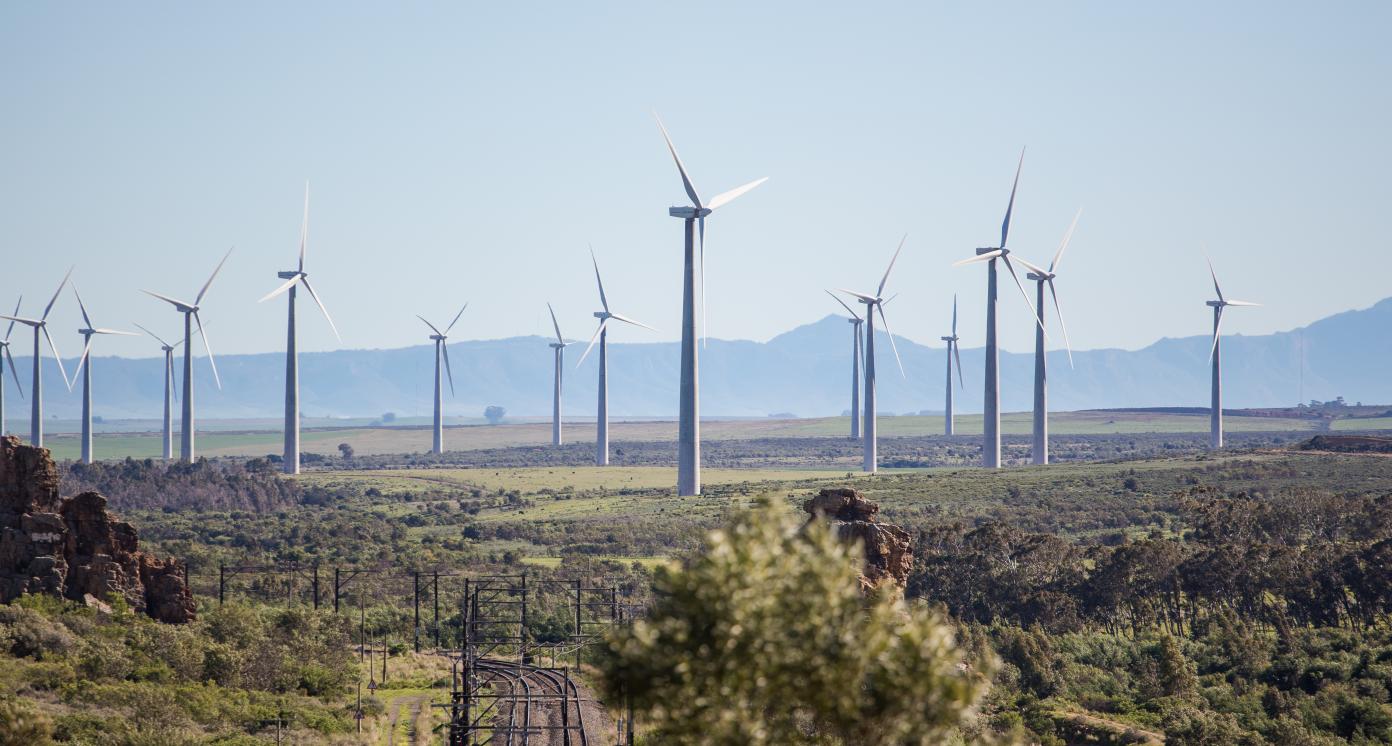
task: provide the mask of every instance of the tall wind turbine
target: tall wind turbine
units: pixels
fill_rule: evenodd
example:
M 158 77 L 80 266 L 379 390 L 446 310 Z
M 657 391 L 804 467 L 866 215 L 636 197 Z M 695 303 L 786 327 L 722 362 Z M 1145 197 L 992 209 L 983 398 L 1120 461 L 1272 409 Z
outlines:
M 136 326 L 160 343 L 165 356 L 164 385 L 162 457 L 167 460 L 172 459 L 172 422 L 171 415 L 172 403 L 177 400 L 177 390 L 174 385 L 173 351 L 184 341 L 176 341 L 173 346 L 143 326 L 136 324 Z
M 286 281 L 258 301 L 263 302 L 288 291 L 288 318 L 286 356 L 284 435 L 282 470 L 288 474 L 298 474 L 300 470 L 300 427 L 296 313 L 296 301 L 297 285 L 302 284 L 315 302 L 328 322 L 337 339 L 341 338 L 326 308 L 309 282 L 305 267 L 309 202 L 309 186 L 306 182 L 303 216 L 299 250 L 298 269 L 278 272 L 277 277 Z
M 1 318 L 30 326 L 34 331 L 33 352 L 33 367 L 31 413 L 31 445 L 39 447 L 43 446 L 42 389 L 42 371 L 40 337 L 46 340 L 63 377 L 64 383 L 68 385 L 68 379 L 59 354 L 53 341 L 46 328 L 46 319 L 74 270 L 70 268 L 44 310 L 43 314 L 37 319 L 21 317 L 17 315 L 9 316 L 0 315 Z
M 652 327 L 626 316 L 611 312 L 608 305 L 596 259 L 591 248 L 592 262 L 594 266 L 599 293 L 603 310 L 592 314 L 599 320 L 599 324 L 586 349 L 577 363 L 578 369 L 598 341 L 599 347 L 598 400 L 596 450 L 596 465 L 603 466 L 609 464 L 607 390 L 607 325 L 611 319 L 655 331 Z
M 876 375 L 874 345 L 874 318 L 877 310 L 885 327 L 886 334 L 889 338 L 901 375 L 905 375 L 892 334 L 883 310 L 884 305 L 890 300 L 883 297 L 884 289 L 891 271 L 904 244 L 906 236 L 901 240 L 877 289 L 873 295 L 843 289 L 840 291 L 854 296 L 862 303 L 866 305 L 865 362 L 863 445 L 863 471 L 873 474 L 877 469 Z
M 229 249 L 200 290 L 192 304 L 147 290 L 142 290 L 147 294 L 171 304 L 184 318 L 183 400 L 182 405 L 180 458 L 187 463 L 192 463 L 195 457 L 193 368 L 192 361 L 192 335 L 195 324 L 204 344 L 217 389 L 222 389 L 211 348 L 199 315 L 200 305 L 213 281 L 233 250 Z
M 1223 446 L 1222 399 L 1221 384 L 1221 357 L 1220 328 L 1224 308 L 1230 306 L 1240 307 L 1245 306 L 1260 306 L 1258 303 L 1236 300 L 1229 300 L 1225 298 L 1219 285 L 1211 260 L 1208 260 L 1209 267 L 1218 299 L 1206 301 L 1206 305 L 1213 307 L 1213 338 L 1210 356 L 1212 371 L 1211 394 L 1211 448 L 1220 450 Z
M 844 301 L 829 290 L 825 291 L 851 315 L 848 321 L 852 326 L 853 332 L 852 377 L 850 419 L 850 438 L 854 440 L 860 438 L 860 383 L 862 351 L 862 328 L 863 320 Z
M 1072 367 L 1071 347 L 1058 300 L 1054 281 L 1061 258 L 1070 240 L 1081 213 L 1080 209 L 1068 229 L 1047 270 L 1034 265 L 1021 258 L 1016 257 L 1029 271 L 1026 278 L 1036 283 L 1036 295 L 1037 325 L 1035 331 L 1035 365 L 1032 450 L 1032 462 L 1037 465 L 1049 464 L 1047 388 L 1047 364 L 1045 346 L 1045 321 L 1046 309 L 1045 286 L 1047 285 L 1063 334 L 1069 361 Z
M 563 445 L 562 416 L 561 406 L 562 398 L 563 372 L 563 351 L 568 344 L 562 334 L 551 304 L 547 303 L 556 335 L 556 342 L 552 342 L 549 346 L 553 349 L 554 362 L 553 419 L 553 445 L 558 446 Z
M 957 297 L 954 295 L 951 335 L 939 338 L 947 343 L 946 358 L 945 428 L 945 435 L 955 435 L 954 404 L 954 389 L 952 385 L 952 374 L 954 359 L 957 370 L 959 387 L 964 385 L 962 374 L 960 358 L 959 339 L 957 332 Z
M 10 337 L 13 331 L 15 321 L 11 320 L 3 340 L 0 340 L 0 361 L 0 435 L 6 434 L 3 383 L 4 362 L 8 361 L 12 377 L 21 396 L 23 396 L 23 390 L 17 375 L 16 367 L 10 349 Z M 18 316 L 22 299 L 22 295 L 16 305 L 14 316 Z
M 1024 155 L 1022 150 L 1006 213 L 1002 224 L 1000 245 L 996 247 L 976 248 L 976 256 L 956 262 L 954 267 L 983 261 L 988 263 L 987 299 L 983 434 L 983 467 L 998 468 L 1001 462 L 999 357 L 997 312 L 998 292 L 997 261 L 1002 261 L 1029 307 L 1032 317 L 1036 317 L 1033 306 L 1010 260 L 1010 251 L 1006 246 L 1017 188 Z
M 110 329 L 96 328 L 92 322 L 75 284 L 73 290 L 79 305 L 85 326 L 77 331 L 84 337 L 84 348 L 75 371 L 73 380 L 69 382 L 69 391 L 81 371 L 83 384 L 82 395 L 82 434 L 81 457 L 82 463 L 93 464 L 92 397 L 91 377 L 92 365 L 90 354 L 94 335 L 112 335 L 139 336 L 133 333 Z
M 432 453 L 439 455 L 443 453 L 442 383 L 441 364 L 443 358 L 444 370 L 450 387 L 451 395 L 454 396 L 454 387 L 446 344 L 448 332 L 452 329 L 468 306 L 467 301 L 443 332 L 421 315 L 416 316 L 434 332 L 429 338 L 435 342 L 434 396 Z

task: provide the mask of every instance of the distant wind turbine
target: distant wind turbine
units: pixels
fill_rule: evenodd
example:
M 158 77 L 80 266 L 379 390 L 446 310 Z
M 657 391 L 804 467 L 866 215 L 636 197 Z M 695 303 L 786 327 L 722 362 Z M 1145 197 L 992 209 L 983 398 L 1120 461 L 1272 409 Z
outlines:
M 680 381 L 679 392 L 678 495 L 683 496 L 700 495 L 700 460 L 698 359 L 695 305 L 697 254 L 697 234 L 699 230 L 701 290 L 704 299 L 705 287 L 703 274 L 704 260 L 704 229 L 706 216 L 763 183 L 768 177 L 761 178 L 716 196 L 707 202 L 701 200 L 659 117 L 657 122 L 682 178 L 684 189 L 692 205 L 669 207 L 669 216 L 684 219 L 684 237 L 683 306 Z M 703 299 L 702 314 L 706 307 Z
M 563 445 L 562 416 L 562 406 L 563 367 L 564 349 L 571 343 L 566 342 L 562 334 L 551 304 L 547 303 L 548 308 L 556 335 L 556 342 L 552 342 L 549 346 L 553 349 L 553 377 L 554 381 L 553 400 L 553 445 L 558 446 Z
M 1001 463 L 1000 411 L 1000 385 L 997 308 L 998 300 L 997 260 L 1002 260 L 1030 309 L 1031 317 L 1037 317 L 1033 306 L 1010 260 L 1010 251 L 1006 246 L 1024 154 L 1022 150 L 1001 230 L 1000 247 L 976 248 L 976 256 L 956 262 L 954 267 L 983 261 L 988 263 L 988 271 L 984 392 L 983 441 L 983 467 L 998 468 Z
M 1071 345 L 1061 311 L 1054 282 L 1058 266 L 1072 236 L 1081 213 L 1080 209 L 1070 225 L 1047 270 L 1034 265 L 1021 258 L 1016 257 L 1029 271 L 1026 278 L 1036 283 L 1036 299 L 1037 323 L 1035 331 L 1035 366 L 1032 453 L 1032 463 L 1042 465 L 1049 463 L 1047 388 L 1047 364 L 1045 346 L 1046 307 L 1045 286 L 1047 285 L 1063 335 L 1070 365 L 1072 367 Z
M 134 333 L 110 329 L 96 328 L 92 322 L 75 284 L 72 290 L 79 304 L 85 326 L 77 331 L 84 337 L 84 347 L 72 380 L 68 383 L 70 391 L 79 372 L 82 374 L 82 434 L 81 457 L 82 463 L 93 464 L 92 393 L 91 379 L 92 363 L 90 355 L 94 335 L 112 335 L 139 336 Z
M 172 401 L 177 401 L 177 389 L 174 384 L 173 352 L 183 341 L 176 341 L 173 346 L 143 326 L 135 324 L 140 329 L 160 343 L 165 357 L 164 380 L 162 457 L 167 460 L 172 459 L 172 424 L 171 413 Z
M 1210 258 L 1208 263 L 1218 299 L 1206 301 L 1206 305 L 1213 307 L 1213 337 L 1210 355 L 1212 370 L 1211 393 L 1211 448 L 1220 450 L 1223 446 L 1223 434 L 1221 375 L 1221 344 L 1220 329 L 1224 308 L 1229 306 L 1240 307 L 1260 306 L 1252 302 L 1225 299 Z
M 182 405 L 180 458 L 187 463 L 192 463 L 195 457 L 194 400 L 192 353 L 192 335 L 195 324 L 204 344 L 217 388 L 221 389 L 220 378 L 217 371 L 213 354 L 199 314 L 200 306 L 213 281 L 233 250 L 229 249 L 197 294 L 195 301 L 189 303 L 147 290 L 142 292 L 169 303 L 184 316 L 184 340 L 183 382 L 184 394 Z
M 40 336 L 46 341 L 62 374 L 65 385 L 68 385 L 68 379 L 59 353 L 46 327 L 46 320 L 61 292 L 68 281 L 74 269 L 70 268 L 47 305 L 42 315 L 37 319 L 21 317 L 17 315 L 7 316 L 0 315 L 1 318 L 30 326 L 34 331 L 33 352 L 33 368 L 31 410 L 31 445 L 43 447 L 42 372 Z
M 598 341 L 599 347 L 599 366 L 597 395 L 598 399 L 596 449 L 596 464 L 602 466 L 609 464 L 607 390 L 607 326 L 611 319 L 620 321 L 654 331 L 652 327 L 626 316 L 610 311 L 596 259 L 592 247 L 591 252 L 600 297 L 603 310 L 592 314 L 599 320 L 599 324 L 586 349 L 577 363 L 578 369 Z
M 309 185 L 306 181 L 302 226 L 299 245 L 298 269 L 278 272 L 277 277 L 286 281 L 257 302 L 264 302 L 288 291 L 288 316 L 286 358 L 284 432 L 282 471 L 288 474 L 298 474 L 300 470 L 300 422 L 296 311 L 297 284 L 302 284 L 315 302 L 328 322 L 337 339 L 342 340 L 326 308 L 309 282 L 305 267 L 309 202 Z
M 445 376 L 447 376 L 452 396 L 454 395 L 454 387 L 446 343 L 448 334 L 467 308 L 467 301 L 443 332 L 421 315 L 416 316 L 434 332 L 429 338 L 435 342 L 434 396 L 432 454 L 443 454 L 442 382 L 441 363 L 443 359 Z
M 854 440 L 860 438 L 860 377 L 862 353 L 862 328 L 863 320 L 839 297 L 827 289 L 826 292 L 842 306 L 852 316 L 847 321 L 852 325 L 853 331 L 852 375 L 850 420 L 850 438 Z
M 24 396 L 23 390 L 17 375 L 16 368 L 10 348 L 10 338 L 13 331 L 15 322 L 12 317 L 3 340 L 0 340 L 0 360 L 0 436 L 6 432 L 5 423 L 5 410 L 3 384 L 3 374 L 6 360 L 9 362 L 9 367 L 12 377 L 21 396 Z M 22 301 L 22 295 L 15 306 L 14 317 L 18 317 L 19 312 Z
M 952 378 L 953 364 L 955 359 L 959 386 L 964 386 L 960 358 L 959 339 L 957 332 L 957 298 L 954 293 L 953 305 L 952 326 L 951 336 L 941 336 L 941 340 L 947 343 L 946 358 L 945 428 L 945 435 L 955 435 L 954 404 L 954 389 L 952 385 Z
M 876 371 L 874 347 L 874 318 L 877 310 L 883 323 L 902 376 L 904 371 L 883 307 L 890 300 L 883 297 L 885 285 L 906 240 L 906 234 L 901 240 L 877 289 L 873 295 L 843 289 L 840 291 L 853 296 L 866 305 L 865 358 L 865 369 L 863 429 L 863 471 L 873 473 L 877 471 Z

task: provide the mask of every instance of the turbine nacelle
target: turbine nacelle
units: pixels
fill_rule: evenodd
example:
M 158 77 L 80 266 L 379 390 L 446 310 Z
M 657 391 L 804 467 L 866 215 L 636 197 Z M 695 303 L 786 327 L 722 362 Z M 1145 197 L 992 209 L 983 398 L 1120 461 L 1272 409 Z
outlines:
M 709 208 L 688 206 L 674 206 L 669 208 L 669 216 L 684 219 L 698 219 L 703 218 L 711 214 L 713 210 Z
M 277 277 L 284 280 L 297 279 L 304 277 L 307 277 L 307 273 L 297 270 L 293 270 L 289 271 L 283 271 L 277 272 Z
M 1058 276 L 1054 273 L 1042 273 L 1031 271 L 1026 274 L 1026 278 L 1032 281 L 1040 282 L 1052 280 Z

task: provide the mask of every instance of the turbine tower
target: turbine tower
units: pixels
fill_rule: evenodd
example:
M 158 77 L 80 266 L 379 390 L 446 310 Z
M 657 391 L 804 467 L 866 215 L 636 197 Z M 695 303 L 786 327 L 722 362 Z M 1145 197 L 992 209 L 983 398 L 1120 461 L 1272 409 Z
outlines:
M 850 438 L 854 440 L 860 438 L 860 384 L 862 349 L 862 328 L 863 320 L 844 301 L 829 290 L 825 291 L 842 306 L 852 316 L 847 321 L 852 325 L 853 331 L 852 375 L 850 420 Z
M 952 331 L 950 336 L 944 336 L 939 339 L 947 343 L 946 358 L 945 428 L 945 435 L 955 435 L 954 406 L 954 390 L 951 383 L 952 377 L 953 363 L 955 359 L 958 376 L 959 387 L 964 385 L 960 361 L 959 338 L 957 334 L 957 298 L 954 293 L 952 324 Z
M 16 367 L 10 348 L 10 337 L 13 331 L 15 321 L 11 319 L 4 339 L 0 341 L 0 381 L 0 435 L 6 434 L 3 383 L 4 364 L 8 360 L 12 377 L 22 398 L 23 390 L 17 375 Z M 22 295 L 16 305 L 14 316 L 18 316 L 22 299 Z
M 1210 444 L 1212 449 L 1221 449 L 1223 445 L 1220 327 L 1224 308 L 1230 306 L 1240 307 L 1261 305 L 1253 302 L 1225 299 L 1218 282 L 1211 260 L 1208 260 L 1211 275 L 1218 299 L 1206 301 L 1206 305 L 1213 307 L 1213 338 L 1210 355 L 1212 371 L 1211 394 L 1211 437 Z
M 98 335 L 110 335 L 139 336 L 129 332 L 94 327 L 75 284 L 72 289 L 79 304 L 85 326 L 77 331 L 84 337 L 84 348 L 75 370 L 73 380 L 69 382 L 69 391 L 76 380 L 77 375 L 81 371 L 83 384 L 82 393 L 82 432 L 81 461 L 86 464 L 93 464 L 92 395 L 91 378 L 92 362 L 90 358 L 93 336 Z
M 62 374 L 65 385 L 68 385 L 68 379 L 59 354 L 53 341 L 46 328 L 46 319 L 74 270 L 70 268 L 40 317 L 36 319 L 21 317 L 17 315 L 9 316 L 0 315 L 1 318 L 30 326 L 34 331 L 33 352 L 33 367 L 31 413 L 31 432 L 30 445 L 43 447 L 42 390 L 42 369 L 40 341 L 41 336 L 47 343 Z
M 299 250 L 298 269 L 278 272 L 277 277 L 286 281 L 257 302 L 264 302 L 288 291 L 288 318 L 286 356 L 284 435 L 282 469 L 285 474 L 298 474 L 300 470 L 300 431 L 299 386 L 297 347 L 296 301 L 297 286 L 302 283 L 328 322 L 337 340 L 341 338 L 326 308 L 309 282 L 305 267 L 309 202 L 309 186 L 307 181 L 305 191 L 304 208 Z
M 954 267 L 983 261 L 988 263 L 983 429 L 983 467 L 998 468 L 1001 463 L 1000 413 L 1000 385 L 997 310 L 998 300 L 997 260 L 1002 260 L 1030 309 L 1031 316 L 1037 318 L 1031 303 L 1010 260 L 1010 251 L 1006 246 L 1016 192 L 1024 155 L 1022 150 L 1006 213 L 1002 225 L 999 247 L 976 248 L 976 256 L 956 262 Z
M 184 338 L 183 383 L 184 393 L 182 405 L 180 458 L 187 463 L 192 463 L 195 457 L 194 402 L 192 351 L 192 335 L 195 324 L 204 344 L 217 388 L 222 389 L 211 348 L 199 315 L 200 305 L 213 281 L 233 250 L 229 249 L 197 294 L 195 301 L 189 303 L 147 290 L 142 292 L 171 304 L 184 318 Z
M 626 316 L 611 312 L 608 305 L 596 259 L 591 247 L 592 262 L 594 266 L 599 293 L 603 310 L 592 314 L 599 320 L 599 324 L 586 349 L 577 363 L 578 369 L 598 341 L 599 347 L 599 366 L 597 396 L 598 401 L 596 447 L 596 465 L 604 466 L 609 464 L 607 390 L 607 324 L 612 319 L 655 331 L 652 327 Z
M 164 381 L 162 457 L 166 460 L 172 459 L 172 403 L 177 400 L 177 390 L 174 384 L 173 351 L 184 341 L 177 341 L 172 345 L 139 324 L 134 324 L 140 329 L 160 343 L 165 357 Z
M 442 383 L 441 372 L 441 363 L 443 358 L 444 371 L 449 383 L 451 395 L 454 396 L 454 387 L 446 344 L 448 332 L 452 329 L 468 306 L 467 301 L 443 332 L 421 315 L 416 316 L 434 332 L 429 338 L 435 342 L 434 396 L 432 453 L 438 455 L 443 453 Z
M 1047 285 L 1063 334 L 1069 361 L 1072 368 L 1071 346 L 1059 304 L 1054 281 L 1061 258 L 1070 240 L 1081 213 L 1080 209 L 1068 229 L 1047 270 L 1034 265 L 1021 258 L 1016 257 L 1029 271 L 1026 278 L 1036 283 L 1036 294 L 1037 326 L 1035 330 L 1035 364 L 1032 443 L 1032 463 L 1040 465 L 1049 464 L 1047 386 L 1047 364 L 1045 346 L 1045 319 L 1046 309 L 1045 286 Z
M 669 207 L 669 215 L 684 220 L 684 247 L 682 337 L 679 397 L 678 496 L 695 496 L 700 494 L 700 456 L 698 362 L 695 304 L 697 264 L 699 260 L 702 278 L 701 291 L 704 299 L 705 287 L 703 279 L 704 255 L 704 228 L 706 216 L 766 181 L 764 177 L 716 196 L 707 202 L 701 200 L 681 161 L 663 124 L 658 117 L 659 127 L 682 178 L 684 189 L 692 205 Z M 698 239 L 700 251 L 699 259 L 696 254 Z M 706 310 L 702 302 L 702 314 Z
M 874 295 L 842 289 L 841 291 L 856 297 L 860 302 L 866 305 L 865 362 L 863 445 L 863 470 L 869 474 L 877 471 L 876 375 L 874 344 L 874 317 L 877 310 L 884 325 L 886 334 L 889 338 L 901 375 L 905 375 L 892 334 L 883 310 L 884 305 L 890 300 L 882 296 L 889 276 L 906 239 L 906 235 L 901 240 Z
M 554 379 L 553 402 L 553 445 L 560 447 L 563 443 L 562 414 L 561 408 L 563 379 L 563 351 L 568 344 L 564 339 L 555 316 L 554 310 L 548 301 L 548 310 L 551 316 L 556 335 L 556 342 L 549 343 L 554 355 L 553 375 Z

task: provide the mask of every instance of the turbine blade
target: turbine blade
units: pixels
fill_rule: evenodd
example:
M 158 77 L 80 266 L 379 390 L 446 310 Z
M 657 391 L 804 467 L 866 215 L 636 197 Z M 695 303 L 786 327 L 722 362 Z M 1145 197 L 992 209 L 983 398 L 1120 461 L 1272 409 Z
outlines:
M 54 342 L 45 325 L 38 327 L 47 342 L 49 347 L 53 354 L 64 380 L 66 386 L 71 390 L 71 385 L 62 362 L 61 355 L 57 350 Z
M 884 323 L 886 335 L 888 336 L 902 377 L 907 378 L 906 374 L 903 368 L 902 364 L 893 335 L 883 310 L 883 305 L 878 303 L 873 307 L 878 309 L 883 323 Z
M 143 290 L 141 291 L 151 296 L 165 301 L 176 307 L 176 309 L 182 307 L 188 307 L 190 304 L 185 303 L 168 296 L 167 296 L 147 290 Z
M 1220 301 L 1224 300 L 1224 298 L 1216 276 L 1216 272 L 1214 269 L 1211 258 L 1206 257 L 1217 296 Z
M 600 335 L 607 325 L 609 319 L 604 319 L 597 327 L 588 345 L 576 365 L 577 369 L 581 366 L 594 346 Z
M 1047 283 L 1051 294 L 1056 312 L 1064 338 L 1066 348 L 1071 369 L 1074 366 L 1071 351 L 1071 342 L 1069 338 L 1053 280 L 1051 278 Z
M 45 308 L 40 320 L 46 320 L 47 317 L 55 303 L 61 293 L 62 289 L 66 286 L 75 267 L 70 267 L 51 299 Z
M 559 344 L 565 344 L 565 342 L 560 329 L 553 309 L 549 301 L 547 304 L 553 324 L 557 339 Z
M 267 301 L 282 294 L 291 288 L 304 275 L 298 275 L 288 280 L 257 301 L 258 303 Z
M 1040 275 L 1047 275 L 1048 271 L 1028 261 L 1016 254 L 1012 253 L 1015 261 L 1019 263 L 1029 270 Z
M 19 322 L 32 327 L 36 327 L 42 324 L 43 322 L 39 320 L 22 317 L 14 316 L 0 315 L 0 319 L 7 319 L 13 322 Z
M 1219 341 L 1220 335 L 1222 316 L 1222 307 L 1218 306 L 1216 314 L 1217 314 L 1209 359 L 1209 363 L 1212 363 L 1214 358 Z
M 216 368 L 215 361 L 207 335 L 202 324 L 199 314 L 195 311 L 193 314 L 199 333 L 204 343 L 205 349 L 209 358 L 210 366 L 214 375 L 216 385 L 221 391 L 220 377 Z
M 422 316 L 421 317 L 418 313 L 416 317 L 426 324 L 435 334 L 440 336 L 444 336 L 434 325 Z
M 590 249 L 600 296 L 602 306 L 607 313 L 609 308 L 602 281 L 596 258 L 591 244 Z
M 860 317 L 852 310 L 850 306 L 828 289 L 824 291 L 835 300 L 855 319 L 859 321 Z
M 193 305 L 199 305 L 203 299 L 210 286 L 232 252 L 231 247 L 224 256 L 199 292 Z
M 14 312 L 9 325 L 4 338 L 4 342 L 8 342 L 12 334 L 15 322 L 13 318 L 18 316 L 22 302 L 22 294 L 16 305 Z
M 446 328 L 444 335 L 447 335 L 449 332 L 458 321 L 468 306 L 468 302 L 465 302 L 452 321 Z
M 16 366 L 12 354 L 8 345 L 4 346 L 4 354 L 9 363 L 12 377 L 19 392 L 22 398 L 24 396 L 24 392 L 16 371 Z
M 1017 275 L 1008 255 L 1002 255 L 1002 259 L 1005 265 L 1031 312 L 1031 316 L 1037 321 L 1047 340 L 1047 331 L 1044 326 L 1042 318 L 1040 317 Z
M 1023 147 L 1020 157 L 1006 213 L 1002 224 L 1000 248 L 1005 248 L 1007 244 L 1007 239 L 1013 212 L 1013 206 L 1015 199 L 1020 175 L 1022 168 L 1025 151 Z
M 955 341 L 951 343 L 952 347 L 952 352 L 956 362 L 957 371 L 959 375 L 959 388 L 964 388 L 964 383 L 963 378 L 959 344 Z
M 125 331 L 103 328 L 97 328 L 93 330 L 95 334 L 129 336 L 139 336 L 139 334 Z
M 78 301 L 80 310 L 85 324 L 88 328 L 92 328 L 94 326 L 90 319 L 77 287 L 75 283 L 72 285 L 75 296 Z
M 1225 303 L 1229 306 L 1258 307 L 1263 304 L 1253 302 L 1234 300 L 1226 300 Z
M 704 207 L 673 144 L 667 130 L 654 110 L 654 115 L 671 154 L 679 170 L 684 186 L 685 191 L 695 207 L 700 208 Z
M 1061 243 L 1052 260 L 1048 272 L 1053 273 L 1061 262 L 1061 258 L 1070 241 L 1082 212 L 1082 208 L 1080 208 L 1075 215 L 1073 220 L 1063 238 Z
M 441 348 L 445 364 L 448 382 L 450 383 L 451 397 L 455 396 L 455 388 L 452 377 L 452 370 L 448 353 L 448 347 L 444 340 L 440 340 Z
M 173 363 L 172 352 L 166 354 L 166 368 L 167 380 L 173 380 Z M 178 392 L 179 386 L 175 385 L 171 385 L 170 388 L 176 403 L 179 401 L 179 396 Z
M 901 239 L 901 240 L 881 281 L 877 290 L 877 298 L 883 295 L 885 285 L 890 274 L 907 238 L 907 233 Z
M 164 346 L 168 346 L 168 343 L 145 327 L 137 323 L 133 322 L 135 326 L 145 332 L 145 333 L 159 342 Z
M 1003 252 L 998 249 L 981 254 L 965 259 L 953 263 L 952 266 L 956 267 L 990 260 L 1002 256 Z
M 712 211 L 730 202 L 755 188 L 768 180 L 768 177 L 764 177 L 736 188 L 720 194 L 714 197 L 706 207 Z
M 619 320 L 624 322 L 660 333 L 657 329 L 631 318 L 615 313 L 610 314 L 611 318 Z
M 309 207 L 309 181 L 306 180 L 303 212 L 302 227 L 300 239 L 299 264 L 299 272 L 304 273 L 305 258 L 307 243 L 307 238 Z
M 337 339 L 341 342 L 341 336 L 324 304 L 310 284 L 306 275 L 301 274 L 299 279 L 304 285 L 311 297 L 319 308 L 329 324 Z
M 953 305 L 952 324 L 951 333 L 953 337 L 957 336 L 958 303 L 956 293 L 954 295 Z
M 838 288 L 837 291 L 856 297 L 861 300 L 868 302 L 872 302 L 876 300 L 876 297 L 846 289 Z
M 88 335 L 85 341 L 84 348 L 73 374 L 72 380 L 67 388 L 71 391 L 79 376 L 84 365 L 87 361 L 92 345 L 92 337 Z

